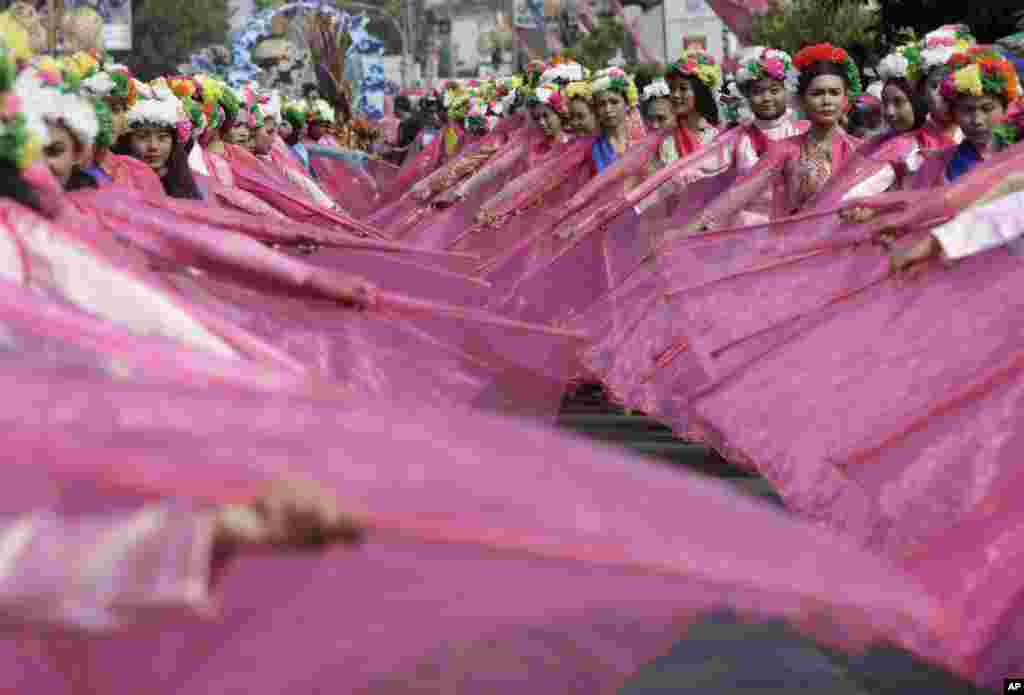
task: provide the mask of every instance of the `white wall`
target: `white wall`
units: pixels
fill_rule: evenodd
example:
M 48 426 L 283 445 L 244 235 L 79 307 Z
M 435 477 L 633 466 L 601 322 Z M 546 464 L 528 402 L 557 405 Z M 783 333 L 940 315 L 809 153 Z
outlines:
M 705 41 L 707 50 L 715 56 L 716 60 L 721 61 L 724 55 L 723 32 L 724 25 L 704 0 L 665 0 L 664 10 L 666 15 L 668 46 L 667 56 L 670 61 L 678 58 L 684 49 L 684 41 L 689 37 L 701 38 Z

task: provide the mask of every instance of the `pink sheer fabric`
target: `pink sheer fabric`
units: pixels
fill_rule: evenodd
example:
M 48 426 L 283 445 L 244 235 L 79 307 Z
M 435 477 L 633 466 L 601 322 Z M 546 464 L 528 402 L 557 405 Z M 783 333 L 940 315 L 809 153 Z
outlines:
M 244 556 L 230 566 L 219 584 L 220 616 L 205 622 L 172 616 L 102 640 L 47 634 L 21 635 L 4 643 L 4 655 L 26 688 L 56 675 L 93 692 L 280 692 L 296 687 L 370 693 L 518 693 L 525 683 L 544 693 L 614 693 L 631 673 L 684 635 L 685 626 L 703 612 L 727 606 L 751 617 L 781 617 L 827 642 L 852 649 L 876 641 L 910 641 L 943 615 L 919 588 L 879 560 L 826 533 L 810 529 L 705 480 L 654 467 L 556 433 L 474 415 L 452 418 L 424 405 L 411 410 L 382 406 L 343 411 L 297 399 L 229 397 L 215 391 L 171 391 L 0 370 L 0 380 L 19 397 L 0 404 L 0 428 L 16 433 L 8 445 L 80 470 L 56 475 L 63 506 L 85 510 L 113 499 L 175 498 L 198 503 L 244 501 L 270 477 L 297 469 L 329 486 L 344 506 L 372 530 L 366 545 L 358 551 L 339 549 L 322 556 Z M 680 510 L 714 532 L 712 538 L 679 532 Z M 622 505 L 623 498 L 644 499 L 643 505 Z
M 310 165 L 318 180 L 332 199 L 354 218 L 363 219 L 380 206 L 382 196 L 377 184 L 368 173 L 344 162 L 314 155 L 310 153 Z
M 120 155 L 105 150 L 96 158 L 100 167 L 115 183 L 131 186 L 148 193 L 162 195 L 164 194 L 163 185 L 156 173 L 147 164 L 132 157 Z
M 500 160 L 517 137 L 531 136 L 530 130 L 521 125 L 522 118 L 513 117 L 476 143 L 465 146 L 457 157 L 423 176 L 399 199 L 373 216 L 374 223 L 385 227 L 392 236 L 406 239 L 418 246 L 429 248 L 444 248 L 445 244 L 432 242 L 436 235 L 423 231 L 433 226 L 436 217 L 444 215 L 434 207 L 434 202 L 468 178 L 473 178 L 480 170 L 489 166 L 492 161 Z
M 890 279 L 837 308 L 824 323 L 750 366 L 696 404 L 696 420 L 731 450 L 739 451 L 776 485 L 790 507 L 811 519 L 822 521 L 867 545 L 900 554 L 953 525 L 987 495 L 1015 455 L 1012 410 L 995 420 L 982 400 L 989 391 L 1010 380 L 1007 370 L 1020 349 L 1015 334 L 1018 286 L 1024 276 L 1018 258 L 1001 249 L 962 261 L 944 272 L 935 266 L 918 279 Z M 773 416 L 775 404 L 788 403 L 785 417 Z

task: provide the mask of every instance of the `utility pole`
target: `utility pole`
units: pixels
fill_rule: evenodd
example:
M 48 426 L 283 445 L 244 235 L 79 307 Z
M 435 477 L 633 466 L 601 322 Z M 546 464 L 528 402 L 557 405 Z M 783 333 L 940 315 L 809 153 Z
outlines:
M 403 21 L 404 29 L 402 37 L 403 43 L 402 74 L 402 87 L 408 89 L 411 85 L 411 73 L 412 67 L 411 62 L 412 48 L 411 43 L 416 35 L 413 22 L 413 4 L 414 0 L 404 0 L 403 7 Z

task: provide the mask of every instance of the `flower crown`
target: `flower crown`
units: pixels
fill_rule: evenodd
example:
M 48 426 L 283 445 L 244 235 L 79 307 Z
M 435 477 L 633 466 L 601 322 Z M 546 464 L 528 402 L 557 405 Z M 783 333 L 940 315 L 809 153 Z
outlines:
M 585 79 L 583 66 L 578 63 L 572 62 L 564 62 L 553 66 L 543 72 L 540 78 L 540 85 L 545 85 L 553 83 L 564 85 L 569 83 L 581 81 Z
M 1005 98 L 1009 104 L 1017 101 L 1021 95 L 1021 86 L 1019 78 L 1013 65 L 1000 54 L 988 47 L 973 47 L 962 53 L 955 54 L 950 61 L 951 72 L 942 83 L 941 93 L 944 98 L 951 100 L 958 96 L 972 96 L 977 97 L 988 95 Z
M 568 105 L 561 91 L 557 88 L 549 85 L 536 88 L 528 99 L 527 102 L 529 106 L 544 105 L 548 106 L 556 112 L 563 115 L 568 112 Z
M 309 122 L 328 122 L 333 123 L 335 119 L 336 115 L 334 108 L 326 101 L 322 99 L 314 99 L 307 113 L 307 118 Z
M 566 99 L 570 100 L 578 98 L 590 101 L 593 95 L 591 83 L 587 81 L 580 81 L 570 83 L 563 89 L 563 93 Z
M 671 91 L 667 82 L 660 78 L 653 81 L 644 87 L 641 98 L 645 102 L 658 98 L 666 98 L 670 96 Z
M 58 65 L 51 58 L 44 58 L 21 71 L 14 83 L 14 92 L 21 101 L 27 115 L 44 123 L 59 124 L 67 128 L 79 142 L 86 146 L 95 146 L 100 130 L 100 123 L 96 108 L 90 100 L 68 86 L 64 81 Z M 49 135 L 48 131 L 42 142 L 48 142 Z
M 180 142 L 186 142 L 191 136 L 193 128 L 192 120 L 186 112 L 182 103 L 173 93 L 161 77 L 151 85 L 144 85 L 139 90 L 140 99 L 129 111 L 127 115 L 128 126 L 132 129 L 155 128 L 175 130 Z
M 639 101 L 639 92 L 632 77 L 620 68 L 616 67 L 610 67 L 595 73 L 590 82 L 592 94 L 596 95 L 609 90 L 617 92 L 626 99 L 629 106 L 636 106 Z
M 826 43 L 803 48 L 792 60 L 799 71 L 804 72 L 814 64 L 824 62 L 830 62 L 840 66 L 844 69 L 851 100 L 856 99 L 862 92 L 862 86 L 858 68 L 845 50 Z
M 282 117 L 290 123 L 294 128 L 298 129 L 306 122 L 307 114 L 307 109 L 304 103 L 300 101 L 292 101 L 290 100 L 285 102 L 282 108 Z
M 11 20 L 3 20 L 4 15 L 0 15 L 0 160 L 10 162 L 20 170 L 26 169 L 39 159 L 42 149 L 42 144 L 47 136 L 46 128 L 42 120 L 26 112 L 23 101 L 13 90 L 17 78 L 18 64 L 30 58 L 28 39 L 26 31 Z
M 670 73 L 695 77 L 712 91 L 722 84 L 722 71 L 711 54 L 701 50 L 684 51 L 682 55 L 670 68 Z
M 921 42 L 921 68 L 922 76 L 926 75 L 937 68 L 945 67 L 954 55 L 965 51 L 977 43 L 966 25 L 947 25 L 927 34 Z
M 739 58 L 739 68 L 736 74 L 736 81 L 740 87 L 762 80 L 771 80 L 784 83 L 787 91 L 791 93 L 795 93 L 798 77 L 798 72 L 789 54 L 779 50 L 763 47 L 752 47 L 741 54 Z
M 877 66 L 878 77 L 883 83 L 897 79 L 905 79 L 915 85 L 922 78 L 924 73 L 923 69 L 922 50 L 920 44 L 912 43 L 900 47 L 883 59 Z

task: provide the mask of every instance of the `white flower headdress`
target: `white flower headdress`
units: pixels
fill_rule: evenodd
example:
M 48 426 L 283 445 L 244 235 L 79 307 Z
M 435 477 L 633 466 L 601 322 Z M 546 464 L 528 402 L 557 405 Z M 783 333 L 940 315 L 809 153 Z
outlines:
M 666 98 L 671 95 L 671 91 L 667 82 L 663 79 L 656 79 L 644 87 L 641 98 L 645 102 L 657 98 Z

